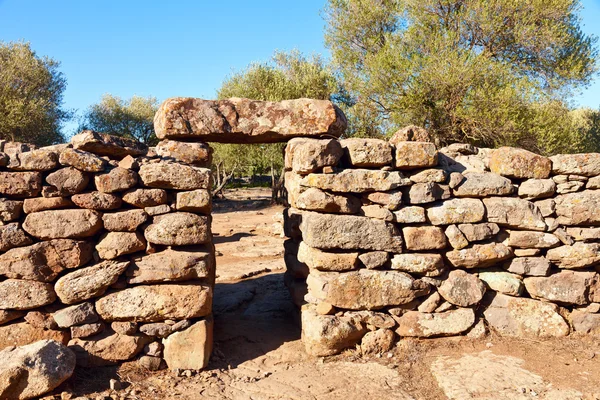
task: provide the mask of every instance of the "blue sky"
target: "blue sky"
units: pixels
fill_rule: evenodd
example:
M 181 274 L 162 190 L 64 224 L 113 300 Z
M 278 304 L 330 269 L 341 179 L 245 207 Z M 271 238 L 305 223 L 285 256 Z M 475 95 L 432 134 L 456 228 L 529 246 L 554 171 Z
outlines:
M 223 80 L 234 70 L 240 70 L 253 61 L 265 61 L 277 50 L 297 49 L 306 53 L 314 52 L 328 54 L 323 44 L 323 20 L 320 14 L 326 0 L 232 0 L 225 2 L 209 0 L 181 0 L 172 2 L 149 0 L 102 0 L 0 0 L 0 40 L 7 41 L 25 40 L 41 55 L 48 55 L 60 61 L 68 82 L 65 98 L 65 107 L 81 110 L 98 101 L 105 92 L 127 98 L 135 94 L 144 96 L 153 95 L 160 99 L 175 96 L 188 96 L 212 98 Z M 600 0 L 583 0 L 584 10 L 582 14 L 585 32 L 600 35 Z M 576 99 L 579 104 L 596 108 L 600 105 L 600 79 L 593 86 Z

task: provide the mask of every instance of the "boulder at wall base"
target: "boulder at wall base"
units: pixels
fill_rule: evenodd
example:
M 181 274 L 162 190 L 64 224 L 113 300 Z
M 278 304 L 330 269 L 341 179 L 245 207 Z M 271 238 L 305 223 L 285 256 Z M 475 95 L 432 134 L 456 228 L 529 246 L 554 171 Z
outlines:
M 408 303 L 429 293 L 430 289 L 428 284 L 420 280 L 416 280 L 406 273 L 395 271 L 362 270 L 342 273 L 332 272 L 312 272 L 307 279 L 309 294 L 314 298 L 331 304 L 336 307 L 352 310 L 364 310 L 377 309 L 389 306 L 396 306 Z
M 95 367 L 100 366 L 113 365 L 119 362 L 126 361 L 131 359 L 141 352 L 145 345 L 151 342 L 153 338 L 143 335 L 122 335 L 109 331 L 104 331 L 103 333 L 87 338 L 77 338 L 69 341 L 68 346 L 76 355 L 77 366 L 86 367 Z
M 237 143 L 261 143 L 286 141 L 294 137 L 312 137 L 326 134 L 338 137 L 346 130 L 347 122 L 343 112 L 330 101 L 306 99 L 287 100 L 279 102 L 261 101 L 239 98 L 232 98 L 224 100 L 210 100 L 177 97 L 168 99 L 159 107 L 154 119 L 156 134 L 159 139 L 170 138 L 194 139 L 210 142 Z
M 449 336 L 461 334 L 471 328 L 475 322 L 475 314 L 472 308 L 458 308 L 458 309 L 437 313 L 424 313 L 416 311 L 409 311 L 397 319 L 399 326 L 395 332 L 401 337 L 424 337 Z
M 197 322 L 188 328 L 182 331 L 173 333 L 163 340 L 164 349 L 163 354 L 165 361 L 170 369 L 184 369 L 201 370 L 207 366 L 212 351 L 213 337 L 213 323 L 212 316 L 208 318 Z
M 66 345 L 70 339 L 68 331 L 49 330 L 39 327 L 35 327 L 28 323 L 23 321 L 0 326 L 0 350 L 10 346 L 21 346 L 30 344 L 45 339 L 54 340 Z
M 574 304 L 583 305 L 592 302 L 590 288 L 594 287 L 598 279 L 598 275 L 594 272 L 586 271 L 570 271 L 564 270 L 546 277 L 529 277 L 524 279 L 524 283 L 528 293 L 534 298 L 564 304 Z
M 328 356 L 336 354 L 347 348 L 352 347 L 358 344 L 367 331 L 363 324 L 350 317 L 333 315 L 319 315 L 309 304 L 302 308 L 301 316 L 302 322 L 302 341 L 308 354 L 315 356 Z
M 389 251 L 395 253 L 402 253 L 402 240 L 396 227 L 390 223 L 383 221 L 360 216 L 321 214 L 310 212 L 302 212 L 300 227 L 304 240 L 309 247 L 324 249 L 339 249 L 352 250 L 356 249 Z
M 74 353 L 64 345 L 58 342 L 50 340 L 42 340 L 32 344 L 20 347 L 10 347 L 0 351 L 0 358 L 2 362 L 0 366 L 0 399 L 32 399 L 51 391 L 65 381 L 73 374 L 76 360 Z
M 487 299 L 484 314 L 485 319 L 490 327 L 503 336 L 516 337 L 558 337 L 567 336 L 570 331 L 569 325 L 567 323 L 559 313 L 559 309 L 557 305 L 551 303 L 519 297 L 514 297 L 498 293 L 491 295 L 491 299 Z

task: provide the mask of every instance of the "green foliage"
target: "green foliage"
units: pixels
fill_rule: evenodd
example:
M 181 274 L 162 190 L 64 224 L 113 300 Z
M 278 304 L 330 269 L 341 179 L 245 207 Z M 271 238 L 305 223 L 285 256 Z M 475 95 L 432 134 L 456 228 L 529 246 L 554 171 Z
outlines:
M 595 46 L 596 38 L 583 34 L 579 26 L 579 0 L 329 0 L 326 12 L 327 25 L 326 42 L 332 52 L 333 62 L 349 94 L 372 122 L 388 132 L 405 125 L 414 124 L 426 127 L 440 143 L 467 142 L 485 146 L 516 145 L 547 153 L 562 151 L 562 146 L 578 152 L 591 143 L 579 130 L 593 122 L 580 122 L 593 114 L 579 115 L 570 112 L 566 100 L 581 88 L 589 84 L 596 71 L 597 50 Z
M 320 56 L 305 57 L 295 50 L 288 53 L 276 52 L 271 62 L 250 64 L 246 69 L 231 76 L 223 83 L 217 94 L 219 99 L 224 99 L 232 97 L 242 97 L 267 101 L 277 101 L 300 98 L 330 99 L 337 89 L 337 81 Z M 247 176 L 269 173 L 272 168 L 276 171 L 283 169 L 283 154 L 284 144 L 258 144 L 252 145 L 218 144 L 211 144 L 214 148 L 214 164 L 222 163 L 222 167 L 227 171 L 237 168 L 240 174 Z
M 158 141 L 155 134 L 153 122 L 154 116 L 159 106 L 158 100 L 153 97 L 147 97 L 133 96 L 128 100 L 124 100 L 119 97 L 109 94 L 105 94 L 102 98 L 100 102 L 89 107 L 84 114 L 78 130 L 89 129 L 114 135 L 132 138 L 136 139 L 148 145 L 155 145 Z
M 72 118 L 72 112 L 62 108 L 63 94 L 66 87 L 66 80 L 63 74 L 58 70 L 60 63 L 50 58 L 38 56 L 31 48 L 29 43 L 17 42 L 11 42 L 7 43 L 0 41 L 0 139 L 31 143 L 41 146 L 55 144 L 65 140 L 61 132 L 62 124 Z

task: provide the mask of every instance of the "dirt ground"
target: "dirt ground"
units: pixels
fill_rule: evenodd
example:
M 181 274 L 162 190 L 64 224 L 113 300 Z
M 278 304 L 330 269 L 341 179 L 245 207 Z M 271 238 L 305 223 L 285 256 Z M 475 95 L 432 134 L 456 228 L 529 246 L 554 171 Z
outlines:
M 116 367 L 78 370 L 73 378 L 57 390 L 55 398 L 72 399 L 83 396 L 89 399 L 320 399 L 462 399 L 600 399 L 600 339 L 591 337 L 571 337 L 554 340 L 505 339 L 492 334 L 483 339 L 449 338 L 422 340 L 401 340 L 393 351 L 383 355 L 366 357 L 355 349 L 330 358 L 316 358 L 305 355 L 301 341 L 298 314 L 283 284 L 283 239 L 278 222 L 282 207 L 269 205 L 270 193 L 264 189 L 227 191 L 227 201 L 216 202 L 213 224 L 217 254 L 217 279 L 214 302 L 215 326 L 215 347 L 208 370 L 193 374 L 170 371 L 147 372 L 132 362 Z M 109 390 L 109 379 L 118 379 L 122 386 L 120 390 Z

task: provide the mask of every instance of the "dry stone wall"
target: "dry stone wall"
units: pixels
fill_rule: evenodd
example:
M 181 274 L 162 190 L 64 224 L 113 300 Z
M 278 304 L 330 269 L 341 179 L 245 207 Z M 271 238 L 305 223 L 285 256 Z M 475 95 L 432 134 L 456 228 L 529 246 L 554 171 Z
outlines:
M 75 353 L 77 366 L 102 366 L 136 358 L 146 368 L 157 369 L 166 365 L 173 369 L 200 369 L 206 366 L 212 345 L 212 299 L 215 271 L 215 264 L 210 225 L 211 199 L 210 148 L 191 143 L 194 153 L 180 162 L 169 155 L 175 149 L 165 142 L 154 151 L 135 141 L 84 130 L 68 144 L 37 149 L 26 144 L 0 142 L 0 351 L 48 339 L 60 342 Z
M 600 260 L 600 154 L 559 155 L 548 158 L 517 148 L 481 149 L 458 143 L 438 150 L 433 143 L 412 141 L 406 132 L 401 132 L 388 141 L 376 139 L 292 139 L 286 147 L 286 185 L 290 207 L 286 212 L 286 283 L 302 314 L 302 337 L 308 353 L 319 356 L 336 354 L 349 347 L 360 346 L 364 352 L 384 352 L 399 338 L 463 335 L 480 338 L 488 328 L 508 337 L 558 337 L 573 333 L 600 334 L 600 278 L 597 271 Z

